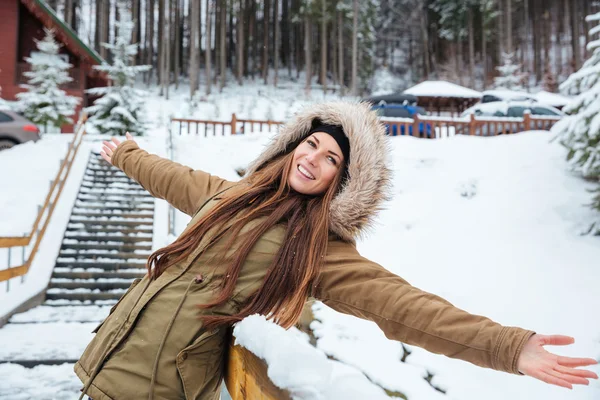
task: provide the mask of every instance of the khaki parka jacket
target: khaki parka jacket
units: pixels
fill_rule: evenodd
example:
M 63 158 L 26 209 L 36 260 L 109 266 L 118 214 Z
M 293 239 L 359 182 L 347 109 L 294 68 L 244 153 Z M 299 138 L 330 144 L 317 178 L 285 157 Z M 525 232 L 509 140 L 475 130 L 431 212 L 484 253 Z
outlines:
M 424 348 L 429 351 L 464 360 L 480 366 L 518 375 L 517 360 L 524 344 L 535 332 L 515 327 L 503 326 L 485 317 L 471 314 L 454 306 L 446 300 L 412 286 L 405 280 L 359 254 L 355 246 L 355 239 L 361 236 L 370 225 L 388 190 L 390 177 L 387 143 L 383 128 L 366 104 L 336 102 L 309 106 L 285 126 L 248 170 L 248 175 L 279 154 L 290 151 L 301 141 L 317 118 L 325 123 L 342 125 L 351 145 L 349 177 L 331 205 L 329 242 L 318 285 L 314 289 L 314 297 L 336 310 L 375 322 L 388 338 Z M 236 251 L 236 246 L 224 248 L 228 235 L 207 247 L 215 233 L 210 231 L 188 258 L 170 267 L 156 280 L 137 279 L 111 310 L 109 316 L 94 330 L 96 334 L 74 367 L 84 386 L 83 391 L 95 400 L 174 399 L 219 399 L 227 345 L 227 329 L 205 330 L 198 313 L 231 315 L 239 311 L 251 294 L 260 287 L 266 271 L 281 245 L 285 231 L 284 226 L 276 225 L 261 236 L 244 263 L 233 295 L 226 304 L 210 310 L 200 310 L 196 305 L 209 302 L 223 278 L 224 267 L 215 264 L 216 254 Z M 238 184 L 148 153 L 131 140 L 118 145 L 112 156 L 113 164 L 139 183 L 155 197 L 163 199 L 192 218 L 188 228 L 215 206 L 223 192 Z M 259 221 L 250 221 L 243 231 L 251 230 Z

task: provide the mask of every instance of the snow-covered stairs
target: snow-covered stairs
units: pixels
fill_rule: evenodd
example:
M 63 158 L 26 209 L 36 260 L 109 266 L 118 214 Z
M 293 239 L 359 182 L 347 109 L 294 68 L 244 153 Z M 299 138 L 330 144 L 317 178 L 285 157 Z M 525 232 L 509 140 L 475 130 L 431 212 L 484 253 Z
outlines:
M 123 295 L 134 279 L 145 274 L 145 263 L 152 247 L 154 200 L 141 186 L 107 163 L 96 153 L 92 153 L 72 212 L 46 293 L 46 299 L 43 304 L 23 313 L 14 315 L 4 327 L 0 328 L 0 352 L 0 364 L 15 363 L 27 367 L 73 363 L 77 360 L 93 336 L 92 331 L 108 314 L 111 306 Z

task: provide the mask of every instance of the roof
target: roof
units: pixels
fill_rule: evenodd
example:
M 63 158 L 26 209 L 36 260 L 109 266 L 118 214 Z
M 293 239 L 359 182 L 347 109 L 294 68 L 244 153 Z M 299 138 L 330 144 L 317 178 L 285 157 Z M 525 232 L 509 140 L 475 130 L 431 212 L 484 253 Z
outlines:
M 403 94 L 410 94 L 419 97 L 429 97 L 452 98 L 461 98 L 478 99 L 483 95 L 477 91 L 458 85 L 445 81 L 424 81 L 404 91 Z
M 102 64 L 104 61 L 97 52 L 85 44 L 73 30 L 63 21 L 58 17 L 51 7 L 46 4 L 44 0 L 20 0 L 33 15 L 41 21 L 46 28 L 56 28 L 55 34 L 60 41 L 71 51 L 81 57 L 88 60 L 92 64 Z
M 377 104 L 381 102 L 388 103 L 403 104 L 405 101 L 412 104 L 417 102 L 418 100 L 416 96 L 405 94 L 400 93 L 396 94 L 392 94 L 375 96 L 371 96 L 364 99 L 364 101 L 367 101 L 373 104 Z

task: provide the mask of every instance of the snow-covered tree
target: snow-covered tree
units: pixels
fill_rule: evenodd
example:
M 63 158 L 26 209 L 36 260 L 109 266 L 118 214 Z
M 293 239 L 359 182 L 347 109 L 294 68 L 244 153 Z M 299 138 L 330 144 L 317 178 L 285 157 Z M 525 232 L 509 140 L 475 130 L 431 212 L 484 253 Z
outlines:
M 134 87 L 136 75 L 141 72 L 149 70 L 151 66 L 144 65 L 140 66 L 131 65 L 137 52 L 137 44 L 130 43 L 134 26 L 131 15 L 125 1 L 119 0 L 117 4 L 120 18 L 115 24 L 118 32 L 114 44 L 103 43 L 102 45 L 112 53 L 113 65 L 104 64 L 95 68 L 106 73 L 112 82 L 112 86 L 88 89 L 89 94 L 102 96 L 85 110 L 91 115 L 88 121 L 88 128 L 90 132 L 95 132 L 113 134 L 120 134 L 127 131 L 133 135 L 142 135 L 146 127 L 144 112 L 144 100 L 147 96 L 147 92 Z
M 494 79 L 494 86 L 499 89 L 501 88 L 518 91 L 524 90 L 522 85 L 523 75 L 521 72 L 521 65 L 513 63 L 514 53 L 503 53 L 502 55 L 504 64 L 495 68 L 499 71 L 500 75 Z
M 61 45 L 55 39 L 52 31 L 45 28 L 45 37 L 40 41 L 36 41 L 38 52 L 32 52 L 31 57 L 24 58 L 31 67 L 31 71 L 23 72 L 28 79 L 28 84 L 22 85 L 28 91 L 17 94 L 18 102 L 17 106 L 26 118 L 48 130 L 48 127 L 55 127 L 59 128 L 64 124 L 72 123 L 76 108 L 80 101 L 80 98 L 68 95 L 58 87 L 73 80 L 67 72 L 73 66 L 62 59 L 58 54 Z
M 560 87 L 561 92 L 576 96 L 569 104 L 564 107 L 564 111 L 569 115 L 554 125 L 552 130 L 557 136 L 561 144 L 565 146 L 568 150 L 567 158 L 574 169 L 588 179 L 600 181 L 600 40 L 597 36 L 600 32 L 600 12 L 587 17 L 586 21 L 597 24 L 588 32 L 591 40 L 586 47 L 591 55 L 579 70 L 572 74 Z M 593 201 L 593 206 L 600 211 L 600 190 Z M 595 224 L 594 233 L 600 234 L 600 221 Z

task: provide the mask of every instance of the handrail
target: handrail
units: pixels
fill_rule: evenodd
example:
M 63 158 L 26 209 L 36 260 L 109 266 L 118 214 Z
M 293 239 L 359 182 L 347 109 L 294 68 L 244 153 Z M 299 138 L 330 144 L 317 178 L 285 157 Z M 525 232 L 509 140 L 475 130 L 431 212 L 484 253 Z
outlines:
M 225 383 L 232 400 L 260 399 L 265 400 L 284 400 L 291 399 L 290 394 L 286 391 L 275 386 L 269 378 L 267 372 L 267 364 L 261 359 L 248 350 L 238 345 L 230 344 L 225 376 Z
M 36 254 L 49 222 L 69 175 L 72 165 L 85 134 L 85 124 L 86 116 L 82 115 L 79 120 L 74 138 L 70 144 L 65 157 L 61 162 L 61 166 L 54 180 L 53 180 L 43 205 L 39 211 L 31 231 L 28 235 L 21 237 L 0 237 L 0 248 L 8 248 L 10 261 L 10 249 L 13 247 L 22 247 L 24 248 L 30 244 L 35 235 L 35 240 L 34 245 L 26 261 L 21 265 L 14 267 L 7 266 L 8 268 L 0 271 L 0 281 L 6 281 L 12 278 L 25 275 L 27 273 Z M 38 227 L 47 210 L 47 215 L 40 230 Z M 58 189 L 54 198 L 52 195 L 58 185 Z M 65 172 L 64 178 L 60 179 L 63 172 Z
M 181 135 L 185 123 L 186 125 L 188 134 L 200 135 L 199 125 L 204 125 L 204 137 L 208 136 L 208 127 L 212 125 L 213 136 L 216 136 L 217 132 L 217 126 L 221 126 L 221 135 L 225 136 L 225 127 L 230 126 L 230 135 L 249 133 L 253 131 L 254 125 L 258 124 L 261 131 L 265 124 L 270 129 L 272 125 L 277 126 L 282 125 L 283 122 L 271 120 L 238 119 L 235 113 L 233 113 L 230 121 L 202 120 L 204 119 L 176 118 L 171 118 L 171 127 L 174 123 L 178 123 L 179 135 Z M 195 132 L 192 132 L 191 125 L 195 125 Z M 246 129 L 246 124 L 250 124 L 250 129 Z M 238 127 L 241 126 L 238 133 Z

